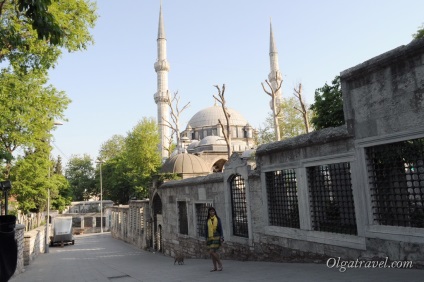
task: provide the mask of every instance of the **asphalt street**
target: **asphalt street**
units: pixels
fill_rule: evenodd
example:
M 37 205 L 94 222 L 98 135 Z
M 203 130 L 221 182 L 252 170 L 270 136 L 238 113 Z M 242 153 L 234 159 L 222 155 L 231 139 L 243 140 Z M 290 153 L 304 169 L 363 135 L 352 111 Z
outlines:
M 52 282 L 112 281 L 119 282 L 142 281 L 242 281 L 362 281 L 424 281 L 424 269 L 364 268 L 366 267 L 349 268 L 342 272 L 336 267 L 330 268 L 325 264 L 278 263 L 264 262 L 223 260 L 223 272 L 210 272 L 212 264 L 210 259 L 185 259 L 185 265 L 174 265 L 174 259 L 161 254 L 141 250 L 132 245 L 113 238 L 108 232 L 101 234 L 90 234 L 76 236 L 75 245 L 51 247 L 49 253 L 39 255 L 22 273 L 12 277 L 11 282 L 34 282 L 38 281 Z

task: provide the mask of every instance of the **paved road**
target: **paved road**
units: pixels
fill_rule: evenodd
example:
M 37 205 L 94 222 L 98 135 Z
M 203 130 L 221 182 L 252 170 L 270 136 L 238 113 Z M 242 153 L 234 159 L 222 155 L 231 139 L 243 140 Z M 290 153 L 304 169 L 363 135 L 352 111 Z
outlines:
M 12 282 L 34 282 L 38 281 L 51 282 L 116 281 L 114 282 L 153 281 L 248 281 L 364 281 L 424 281 L 424 270 L 416 269 L 373 269 L 367 268 L 347 269 L 344 273 L 334 268 L 330 269 L 324 264 L 273 263 L 265 262 L 246 262 L 223 260 L 224 271 L 220 272 L 209 272 L 212 266 L 210 260 L 200 259 L 186 259 L 185 265 L 174 265 L 174 259 L 161 254 L 142 251 L 131 245 L 112 238 L 109 232 L 102 234 L 82 235 L 76 236 L 75 244 L 63 247 L 50 247 L 50 253 L 39 255 L 31 265 L 27 266 L 25 271 L 10 280 Z

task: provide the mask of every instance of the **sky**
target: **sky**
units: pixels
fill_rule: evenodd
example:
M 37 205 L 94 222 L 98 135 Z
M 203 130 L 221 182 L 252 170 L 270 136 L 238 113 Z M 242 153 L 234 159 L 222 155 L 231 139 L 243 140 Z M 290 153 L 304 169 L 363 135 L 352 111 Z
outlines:
M 228 107 L 237 110 L 255 128 L 262 127 L 270 112 L 269 103 L 270 98 L 262 89 L 261 82 L 265 82 L 270 71 L 269 48 L 271 20 L 279 58 L 280 69 L 283 75 L 283 98 L 293 97 L 293 87 L 302 82 L 304 99 L 309 104 L 313 104 L 315 90 L 332 81 L 341 72 L 383 53 L 410 42 L 413 35 L 424 22 L 424 1 L 420 0 L 358 0 L 354 1 L 334 0 L 263 0 L 259 1 L 231 0 L 161 0 L 167 41 L 167 56 L 171 69 L 168 76 L 170 94 L 178 91 L 181 107 L 190 101 L 190 106 L 180 115 L 180 128 L 184 128 L 195 113 L 214 104 L 213 95 L 218 94 L 214 85 L 226 86 L 225 95 Z M 95 160 L 103 143 L 116 134 L 124 136 L 144 117 L 157 119 L 157 108 L 152 95 L 157 91 L 156 74 L 153 66 L 157 58 L 157 40 L 160 0 L 127 0 L 111 1 L 99 0 L 97 4 L 99 18 L 92 32 L 95 43 L 82 52 L 64 53 L 55 68 L 50 73 L 50 83 L 67 94 L 72 101 L 65 113 L 67 119 L 52 132 L 53 157 L 61 156 L 65 165 L 72 156 L 89 155 Z

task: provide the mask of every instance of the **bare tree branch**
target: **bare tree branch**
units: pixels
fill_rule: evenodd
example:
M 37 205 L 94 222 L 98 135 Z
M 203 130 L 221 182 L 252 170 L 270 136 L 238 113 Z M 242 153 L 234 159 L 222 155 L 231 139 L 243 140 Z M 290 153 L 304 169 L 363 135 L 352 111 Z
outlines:
M 280 135 L 279 120 L 281 112 L 281 105 L 276 105 L 277 101 L 276 100 L 279 89 L 280 90 L 283 81 L 278 82 L 278 72 L 276 72 L 275 75 L 275 80 L 277 84 L 277 86 L 274 90 L 271 83 L 267 80 L 265 80 L 265 81 L 268 86 L 270 90 L 269 92 L 265 87 L 263 83 L 261 83 L 263 89 L 265 93 L 271 96 L 271 107 L 273 114 L 274 125 L 274 129 L 276 141 L 280 141 Z
M 177 144 L 177 148 L 180 153 L 181 151 L 181 138 L 180 133 L 179 122 L 180 116 L 183 111 L 188 108 L 188 107 L 190 103 L 189 101 L 182 109 L 179 109 L 180 96 L 178 95 L 178 91 L 177 91 L 173 93 L 172 99 L 167 99 L 167 103 L 170 109 L 170 115 L 173 123 L 172 125 L 169 121 L 163 120 L 165 122 L 164 125 L 171 129 L 172 133 L 172 138 L 175 133 L 176 136 Z M 169 144 L 172 144 L 171 140 Z
M 222 87 L 222 92 L 218 85 L 214 85 L 215 89 L 216 87 L 218 91 L 218 96 L 217 98 L 214 94 L 213 96 L 216 101 L 221 104 L 222 109 L 227 123 L 225 128 L 220 118 L 218 121 L 220 125 L 227 145 L 228 159 L 229 160 L 231 156 L 232 152 L 231 145 L 231 126 L 230 121 L 231 115 L 228 111 L 228 109 L 226 106 L 226 102 L 224 94 L 225 92 L 225 84 L 223 84 Z
M 294 88 L 294 96 L 298 99 L 301 106 L 301 109 L 294 107 L 297 110 L 302 114 L 303 119 L 305 127 L 306 133 L 309 133 L 310 131 L 309 119 L 308 114 L 305 103 L 304 103 L 302 95 L 302 85 L 303 84 L 299 83 L 298 89 Z

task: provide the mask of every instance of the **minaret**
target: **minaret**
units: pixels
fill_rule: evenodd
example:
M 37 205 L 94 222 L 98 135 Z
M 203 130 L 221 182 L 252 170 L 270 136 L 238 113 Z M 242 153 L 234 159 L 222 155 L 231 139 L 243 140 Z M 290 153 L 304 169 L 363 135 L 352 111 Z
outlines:
M 154 95 L 154 99 L 157 106 L 158 122 L 160 138 L 159 150 L 163 159 L 168 158 L 168 151 L 163 147 L 168 146 L 169 142 L 170 134 L 170 129 L 165 125 L 169 120 L 169 112 L 170 110 L 168 104 L 169 99 L 168 88 L 168 73 L 170 69 L 170 66 L 167 60 L 166 43 L 166 38 L 163 20 L 162 11 L 162 4 L 160 5 L 159 22 L 158 34 L 157 43 L 157 49 L 158 55 L 157 60 L 154 65 L 155 70 L 157 74 L 157 91 Z
M 281 82 L 282 80 L 282 75 L 280 71 L 278 59 L 278 53 L 274 39 L 274 36 L 272 28 L 272 24 L 270 21 L 270 48 L 269 52 L 270 60 L 270 73 L 268 77 L 273 89 L 276 89 Z M 280 105 L 282 102 L 282 92 L 281 88 L 277 91 L 276 100 L 276 105 Z M 270 103 L 271 108 L 272 110 L 272 103 Z

